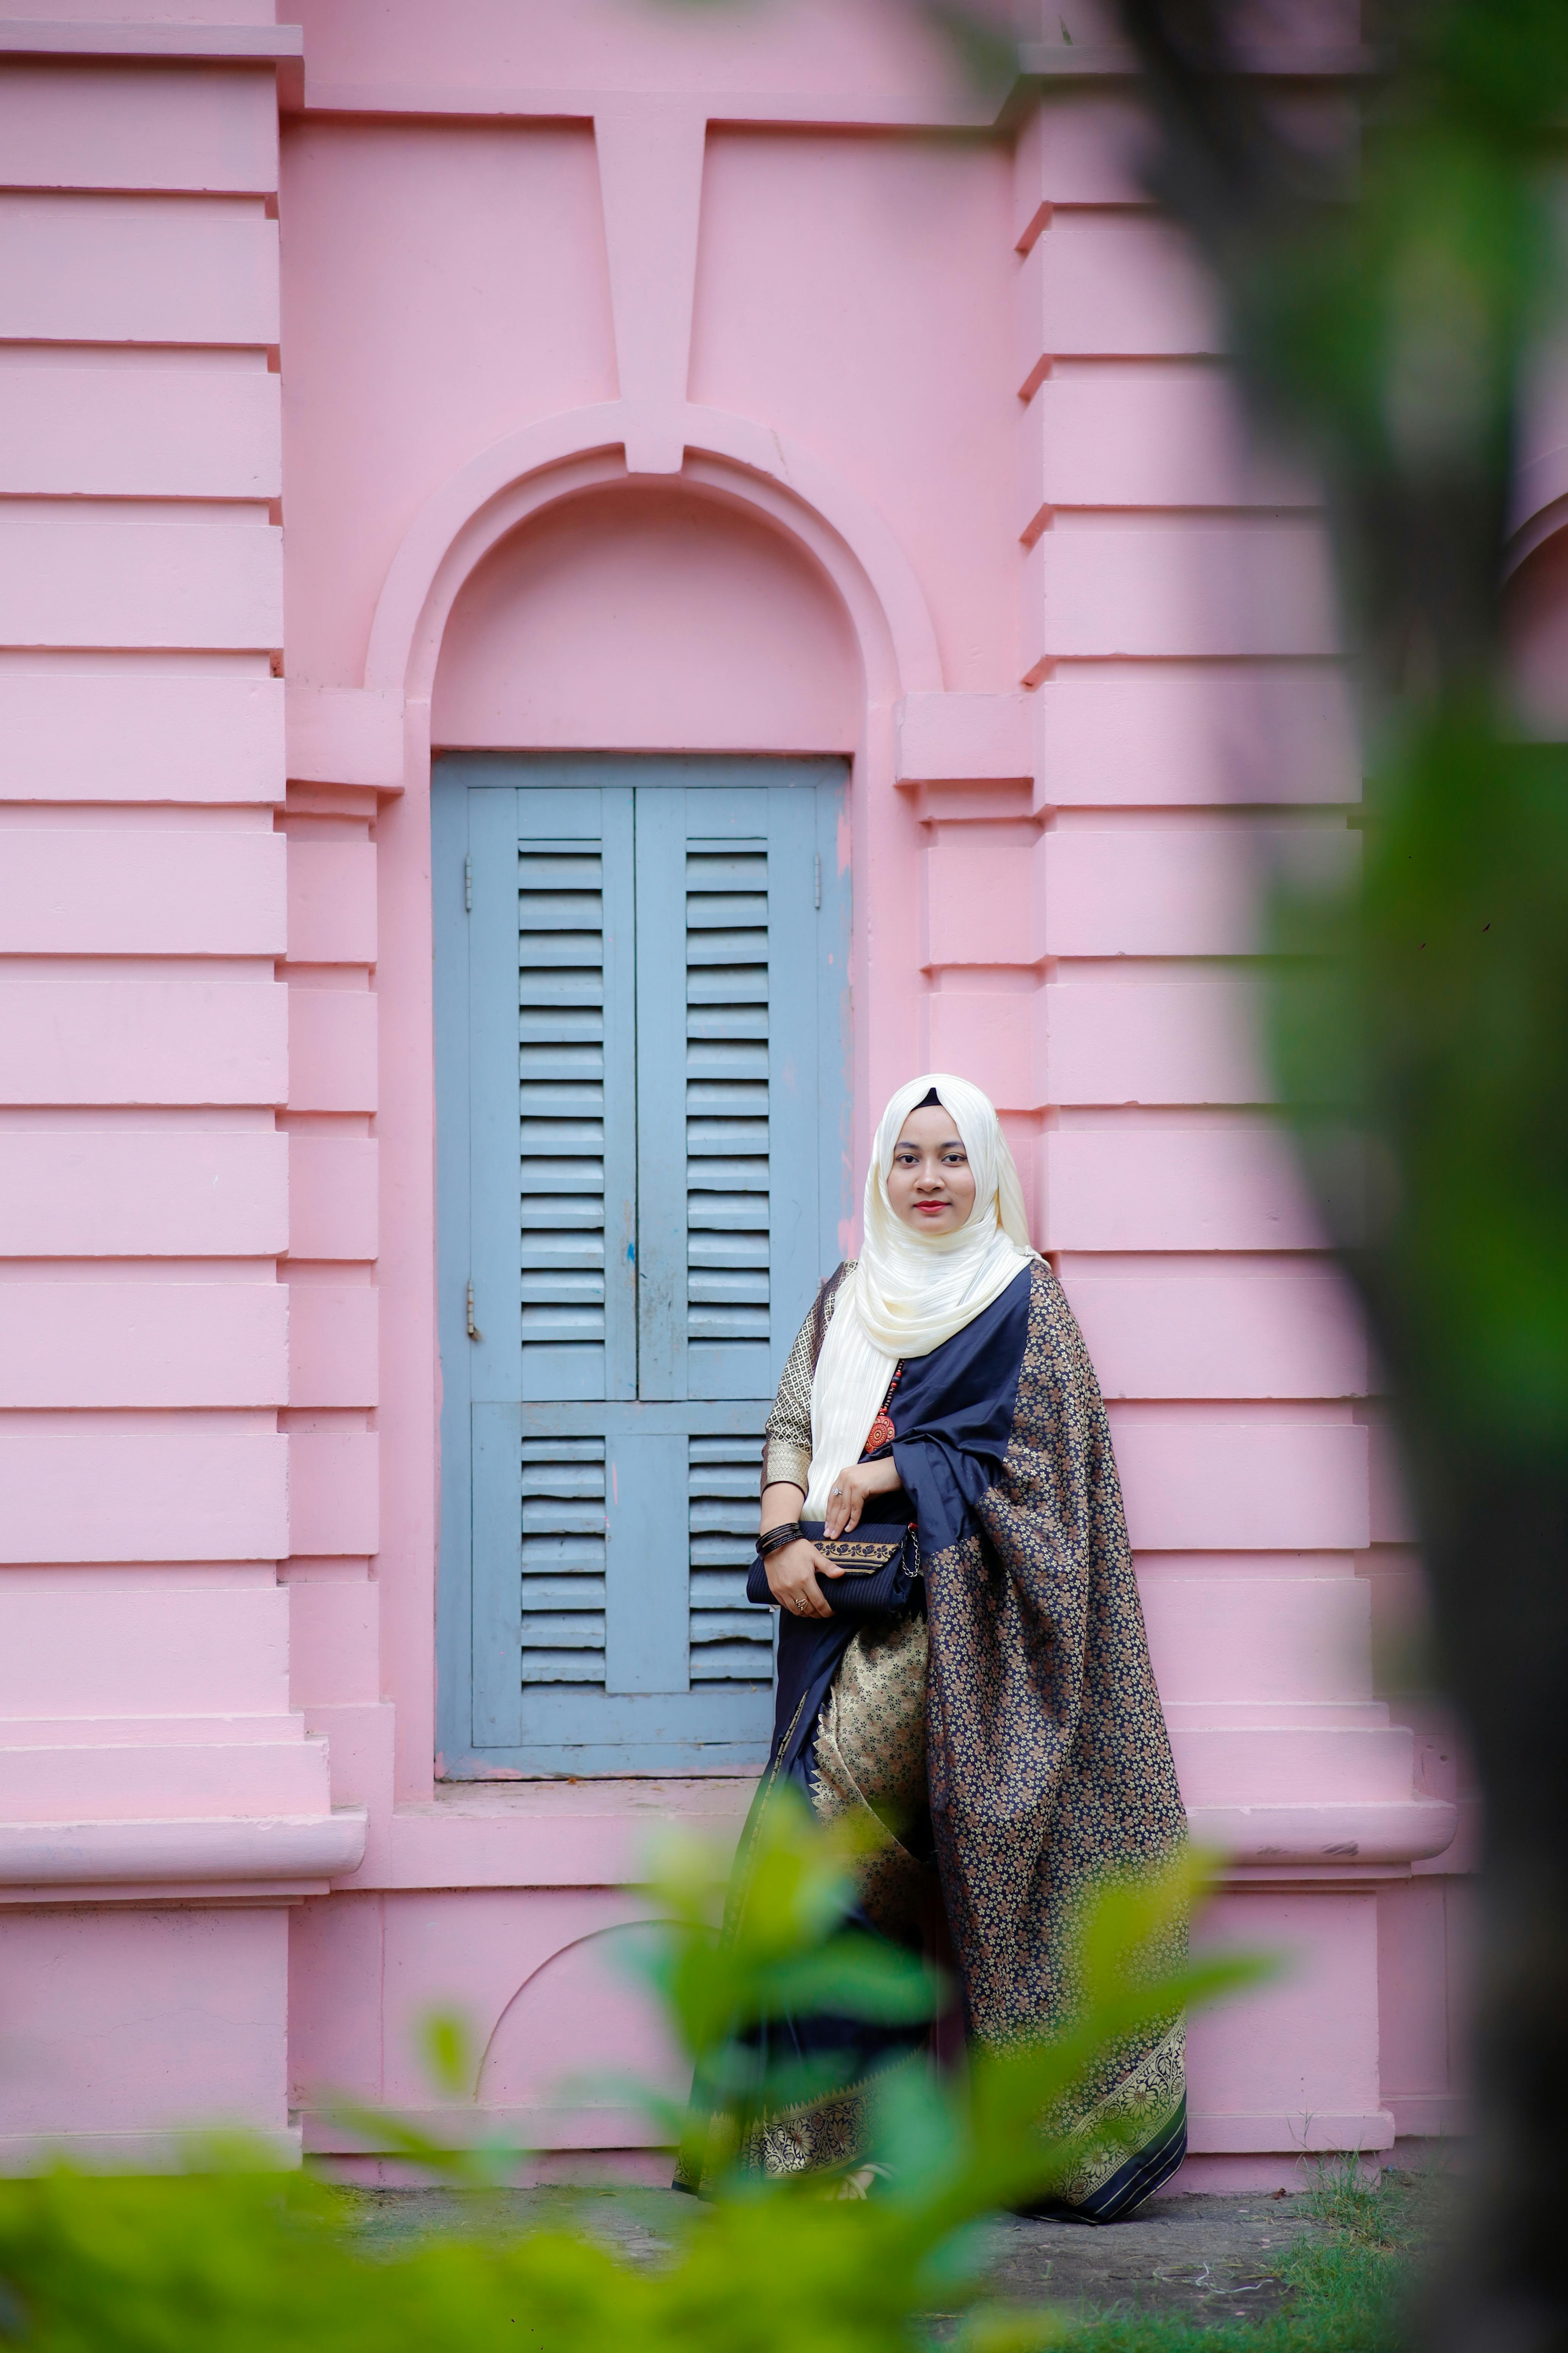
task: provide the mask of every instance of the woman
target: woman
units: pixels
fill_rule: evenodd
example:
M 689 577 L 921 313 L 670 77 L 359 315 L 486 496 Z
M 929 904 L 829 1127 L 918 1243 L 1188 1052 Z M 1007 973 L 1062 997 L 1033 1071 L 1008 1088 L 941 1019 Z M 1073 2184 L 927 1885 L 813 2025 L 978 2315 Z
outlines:
M 991 1103 L 969 1082 L 939 1073 L 916 1079 L 894 1094 L 879 1129 L 866 1187 L 863 1253 L 829 1278 L 794 1346 L 766 1429 L 759 1551 L 781 1620 L 775 1737 L 758 1805 L 784 1776 L 802 1785 L 819 1818 L 872 1814 L 891 1833 L 863 1865 L 858 1925 L 916 1946 L 933 1914 L 945 1916 L 969 2036 L 994 2049 L 1053 2031 L 1073 2015 L 1075 1922 L 1094 1883 L 1159 1866 L 1180 1846 L 1186 1826 L 1150 1662 L 1104 1409 L 1079 1332 L 1052 1272 L 1029 1246 L 1017 1174 Z M 1110 2054 L 1066 2126 L 1072 2160 L 1058 2204 L 1092 2221 L 1125 2216 L 1174 2170 L 1185 2150 L 1182 2024 L 1178 2020 Z M 843 2020 L 791 2021 L 770 2034 L 777 2057 L 837 2051 L 850 2079 L 823 2099 L 764 2119 L 752 2136 L 746 2159 L 765 2173 L 854 2168 L 865 2151 L 869 2077 L 911 2047 L 908 2035 Z M 847 1575 L 821 1546 L 913 1520 L 921 1574 L 910 1606 L 885 1615 L 835 1614 L 832 1597 Z M 744 1841 L 734 1900 L 744 1902 Z

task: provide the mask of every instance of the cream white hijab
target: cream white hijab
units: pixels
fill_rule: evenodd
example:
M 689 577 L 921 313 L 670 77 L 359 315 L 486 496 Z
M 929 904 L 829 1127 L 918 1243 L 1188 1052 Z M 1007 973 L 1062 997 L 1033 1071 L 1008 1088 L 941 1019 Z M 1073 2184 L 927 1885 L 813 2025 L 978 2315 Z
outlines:
M 928 1073 L 908 1082 L 890 1099 L 878 1129 L 865 1189 L 863 1249 L 855 1270 L 839 1289 L 813 1382 L 811 1482 L 802 1516 L 824 1519 L 828 1489 L 840 1470 L 858 1461 L 899 1359 L 929 1355 L 990 1305 L 1032 1259 L 1018 1174 L 994 1107 L 978 1087 L 951 1074 Z M 963 1228 L 930 1237 L 900 1220 L 889 1201 L 886 1183 L 900 1134 L 907 1118 L 932 1089 L 955 1124 L 975 1178 L 975 1204 Z

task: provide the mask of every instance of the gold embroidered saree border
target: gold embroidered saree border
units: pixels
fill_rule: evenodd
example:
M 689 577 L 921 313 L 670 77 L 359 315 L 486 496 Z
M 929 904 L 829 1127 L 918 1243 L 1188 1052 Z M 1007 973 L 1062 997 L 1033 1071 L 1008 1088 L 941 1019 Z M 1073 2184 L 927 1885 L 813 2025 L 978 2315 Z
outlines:
M 1184 2020 L 1178 2020 L 1143 2058 L 1061 2137 L 1067 2160 L 1053 2192 L 1068 2205 L 1081 2205 L 1167 2128 L 1184 2099 Z

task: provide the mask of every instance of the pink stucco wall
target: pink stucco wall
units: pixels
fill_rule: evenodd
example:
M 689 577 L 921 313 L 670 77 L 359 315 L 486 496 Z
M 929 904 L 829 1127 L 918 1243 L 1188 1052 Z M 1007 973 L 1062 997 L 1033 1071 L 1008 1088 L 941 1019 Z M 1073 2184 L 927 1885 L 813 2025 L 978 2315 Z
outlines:
M 428 786 L 431 745 L 850 754 L 857 1151 L 891 1085 L 925 1064 L 970 1071 L 1005 1108 L 1035 1221 L 1084 1324 L 1111 1410 L 1158 1669 L 1194 1823 L 1230 1860 L 1209 1933 L 1285 1950 L 1279 1982 L 1194 2030 L 1190 2186 L 1284 2181 L 1304 2147 L 1376 2149 L 1453 2126 L 1463 1936 L 1457 1769 L 1444 1730 L 1373 1695 L 1373 1627 L 1402 1623 L 1417 1588 L 1362 1339 L 1270 1116 L 1255 1041 L 1258 856 L 1347 857 L 1356 784 L 1311 488 L 1245 448 L 1203 280 L 1137 185 L 1122 67 L 1080 0 L 1023 25 L 1032 74 L 998 120 L 900 0 L 775 0 L 771 8 L 668 12 L 639 0 L 310 0 L 300 35 L 245 0 L 93 17 L 17 0 L 0 25 L 0 2162 L 26 2163 L 42 2141 L 142 2152 L 216 2114 L 374 2169 L 323 2112 L 329 2089 L 423 2105 L 411 2025 L 432 2000 L 464 2004 L 487 2052 L 479 2096 L 566 2169 L 655 2167 L 637 2118 L 561 2103 L 559 2069 L 667 2064 L 649 2021 L 605 1973 L 602 1931 L 635 1915 L 639 1842 L 669 1814 L 731 1826 L 748 1792 L 731 1781 L 441 1785 L 434 1748 L 437 1422 Z M 1550 671 L 1568 597 L 1549 547 L 1532 556 L 1530 644 Z M 1544 427 L 1541 509 L 1560 495 Z

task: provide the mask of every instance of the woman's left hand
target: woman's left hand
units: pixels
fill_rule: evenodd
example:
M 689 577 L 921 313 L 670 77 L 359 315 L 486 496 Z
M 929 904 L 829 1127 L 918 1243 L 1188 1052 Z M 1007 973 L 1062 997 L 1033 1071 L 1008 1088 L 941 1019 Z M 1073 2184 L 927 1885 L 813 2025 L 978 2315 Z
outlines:
M 852 1530 L 859 1524 L 865 1501 L 872 1495 L 896 1492 L 900 1484 L 900 1477 L 890 1454 L 878 1460 L 858 1463 L 837 1472 L 827 1497 L 825 1519 L 825 1536 L 830 1540 Z

